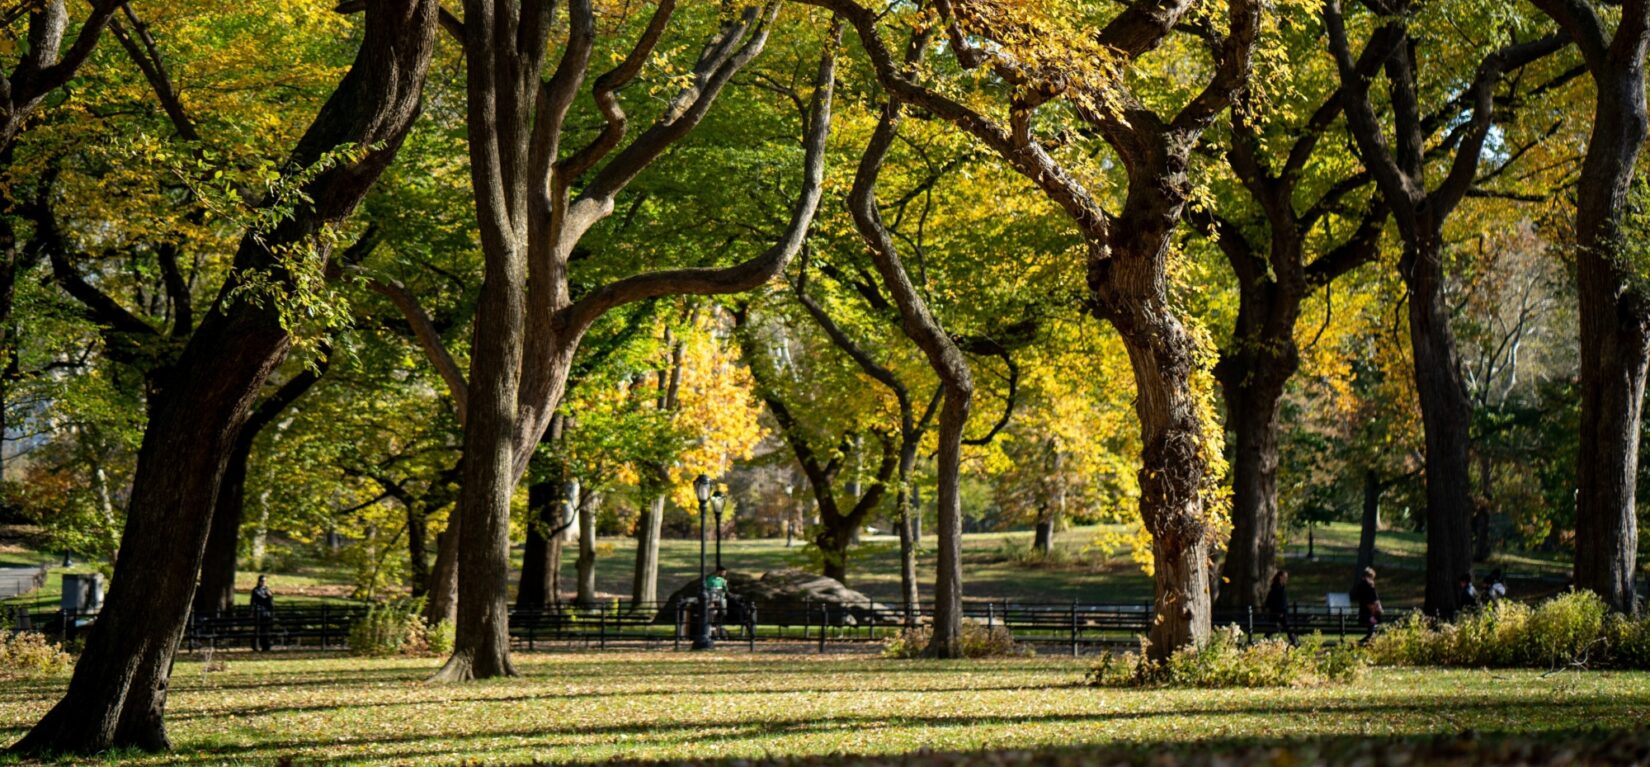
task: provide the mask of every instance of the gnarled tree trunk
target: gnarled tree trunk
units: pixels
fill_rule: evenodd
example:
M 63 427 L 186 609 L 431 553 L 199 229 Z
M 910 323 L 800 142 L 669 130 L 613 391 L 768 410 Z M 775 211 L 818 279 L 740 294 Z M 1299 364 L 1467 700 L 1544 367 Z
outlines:
M 164 712 L 172 659 L 185 624 L 223 469 L 258 391 L 289 348 L 290 339 L 273 307 L 264 303 L 219 301 L 193 334 L 149 422 L 139 455 L 119 558 L 107 600 L 63 697 L 13 749 L 17 751 L 94 753 L 120 747 L 154 750 L 169 748 Z M 398 3 L 368 0 L 365 32 L 357 58 L 292 155 L 288 170 L 303 169 L 342 144 L 372 147 L 360 160 L 322 173 L 304 188 L 311 200 L 273 230 L 243 238 L 235 260 L 236 271 L 220 295 L 231 295 L 248 269 L 272 269 L 279 262 L 271 248 L 312 242 L 322 228 L 340 222 L 353 210 L 395 154 L 417 114 L 436 23 L 436 3 L 426 0 Z

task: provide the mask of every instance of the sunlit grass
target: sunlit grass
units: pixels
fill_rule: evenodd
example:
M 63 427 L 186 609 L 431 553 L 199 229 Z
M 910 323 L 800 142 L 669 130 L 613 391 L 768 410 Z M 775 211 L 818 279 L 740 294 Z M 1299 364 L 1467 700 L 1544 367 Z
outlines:
M 950 663 L 886 660 L 863 656 L 755 655 L 729 650 L 708 656 L 664 653 L 518 655 L 524 678 L 457 686 L 424 684 L 437 659 L 397 660 L 228 658 L 228 670 L 206 674 L 196 659 L 177 664 L 168 716 L 177 753 L 131 759 L 134 764 L 253 764 L 283 759 L 362 764 L 450 763 L 473 758 L 487 763 L 554 762 L 634 758 L 758 757 L 767 755 L 888 754 L 924 749 L 950 750 L 1249 739 L 1292 739 L 1339 735 L 1397 735 L 1561 731 L 1595 727 L 1628 728 L 1650 721 L 1650 675 L 1639 673 L 1561 673 L 1412 670 L 1376 670 L 1357 684 L 1311 689 L 1233 690 L 1103 690 L 1080 686 L 1085 662 L 1062 657 Z M 13 740 L 54 702 L 63 681 L 0 686 L 0 739 Z

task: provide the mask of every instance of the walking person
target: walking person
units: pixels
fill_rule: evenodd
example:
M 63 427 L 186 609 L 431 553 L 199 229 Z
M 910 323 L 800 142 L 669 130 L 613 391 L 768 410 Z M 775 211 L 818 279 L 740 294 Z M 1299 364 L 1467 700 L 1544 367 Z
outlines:
M 1293 646 L 1298 643 L 1289 623 L 1289 601 L 1287 593 L 1289 574 L 1287 570 L 1279 570 L 1272 578 L 1270 587 L 1263 605 L 1264 610 L 1275 626 L 1283 631 L 1289 644 Z
M 1458 593 L 1455 617 L 1461 617 L 1470 612 L 1476 611 L 1480 605 L 1480 596 L 1474 585 L 1470 572 L 1461 574 L 1458 580 Z
M 1501 568 L 1494 568 L 1485 580 L 1483 591 L 1484 604 L 1493 604 L 1507 598 L 1507 588 L 1503 578 L 1503 574 Z
M 272 628 L 275 607 L 272 593 L 266 585 L 266 576 L 259 575 L 256 586 L 251 593 L 250 601 L 255 621 L 255 635 L 253 645 L 253 650 L 267 652 L 272 649 Z
M 1362 641 L 1366 643 L 1372 638 L 1384 612 L 1376 588 L 1376 572 L 1372 567 L 1363 568 L 1360 579 L 1354 585 L 1349 595 L 1351 600 L 1358 605 L 1358 622 L 1367 629 Z

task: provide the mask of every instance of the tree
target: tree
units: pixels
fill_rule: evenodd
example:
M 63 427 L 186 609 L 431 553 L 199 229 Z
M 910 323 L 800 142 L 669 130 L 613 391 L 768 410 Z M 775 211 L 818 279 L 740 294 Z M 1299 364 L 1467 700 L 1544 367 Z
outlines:
M 786 372 L 795 377 L 800 363 L 785 364 L 788 354 L 783 357 L 767 352 L 770 346 L 789 347 L 784 326 L 755 315 L 751 302 L 744 302 L 733 311 L 735 331 L 743 359 L 749 367 L 757 396 L 763 401 L 812 490 L 820 523 L 812 534 L 825 576 L 848 583 L 848 552 L 857 532 L 882 501 L 898 466 L 899 453 L 894 438 L 865 407 L 842 407 L 848 400 L 840 385 L 831 386 L 817 370 L 815 355 L 809 355 L 809 373 L 800 377 L 805 385 L 786 381 Z M 848 477 L 845 497 L 839 496 L 837 486 L 868 431 L 880 453 L 868 483 Z
M 760 255 L 733 267 L 676 269 L 630 274 L 574 298 L 568 288 L 569 258 L 588 230 L 613 212 L 616 195 L 702 120 L 727 82 L 763 49 L 778 5 L 744 8 L 722 19 L 674 98 L 643 134 L 621 148 L 628 121 L 617 94 L 642 71 L 675 13 L 675 2 L 660 2 L 635 44 L 615 68 L 594 79 L 592 95 L 605 124 L 594 140 L 564 157 L 560 149 L 570 109 L 585 82 L 596 37 L 595 12 L 588 0 L 569 4 L 569 32 L 560 62 L 546 80 L 543 76 L 554 6 L 543 0 L 514 5 L 486 0 L 467 0 L 464 25 L 472 178 L 486 271 L 478 309 L 469 379 L 470 399 L 465 429 L 460 534 L 458 627 L 453 655 L 435 678 L 446 682 L 515 674 L 509 658 L 505 603 L 510 497 L 565 390 L 566 378 L 583 334 L 603 313 L 626 304 L 667 295 L 737 292 L 762 284 L 776 274 L 800 246 L 818 203 L 834 63 L 830 48 L 821 60 L 805 142 L 804 179 L 789 225 L 776 244 Z
M 948 46 L 960 67 L 988 74 L 1007 87 L 1007 123 L 917 80 L 921 73 L 899 63 L 879 36 L 877 14 L 850 0 L 807 0 L 840 14 L 853 26 L 874 67 L 879 84 L 893 97 L 964 129 L 1037 186 L 1066 212 L 1085 240 L 1091 308 L 1119 332 L 1131 358 L 1138 393 L 1137 410 L 1142 430 L 1141 517 L 1153 540 L 1156 615 L 1151 633 L 1152 653 L 1161 658 L 1180 646 L 1202 642 L 1210 630 L 1208 557 L 1213 529 L 1206 497 L 1215 485 L 1209 467 L 1219 456 L 1205 427 L 1209 404 L 1197 381 L 1203 346 L 1174 309 L 1169 292 L 1170 241 L 1190 195 L 1189 156 L 1197 138 L 1229 104 L 1247 77 L 1259 23 L 1259 5 L 1243 0 L 1228 2 L 1227 31 L 1212 48 L 1212 75 L 1167 118 L 1112 73 L 1139 66 L 1139 58 L 1162 45 L 1194 3 L 1152 2 L 1134 5 L 1105 21 L 1084 3 L 1037 9 L 1010 2 L 936 2 Z M 1120 213 L 1109 213 L 1086 183 L 1049 152 L 1035 130 L 1034 114 L 1055 101 L 1071 108 L 1085 130 L 1098 134 L 1121 163 L 1128 185 Z
M 1472 188 L 1496 114 L 1496 89 L 1506 76 L 1561 49 L 1567 41 L 1554 34 L 1501 47 L 1482 57 L 1461 100 L 1470 117 L 1454 126 L 1447 144 L 1455 150 L 1444 177 L 1428 189 L 1427 135 L 1439 126 L 1422 117 L 1415 42 L 1409 20 L 1417 7 L 1407 0 L 1371 0 L 1364 5 L 1382 20 L 1355 61 L 1338 0 L 1330 0 L 1323 6 L 1329 45 L 1340 73 L 1342 102 L 1349 129 L 1403 240 L 1404 248 L 1398 267 L 1408 290 L 1408 314 L 1416 382 L 1426 435 L 1427 535 L 1427 580 L 1425 609 L 1436 614 L 1454 614 L 1458 576 L 1471 570 L 1470 522 L 1473 512 L 1469 458 L 1470 403 L 1461 377 L 1460 360 L 1445 295 L 1444 224 Z M 1376 62 L 1386 74 L 1396 140 L 1390 145 L 1370 99 L 1370 85 Z
M 1287 384 L 1300 365 L 1295 329 L 1307 298 L 1344 273 L 1376 258 L 1387 210 L 1376 203 L 1359 218 L 1346 209 L 1347 199 L 1369 183 L 1367 173 L 1334 173 L 1346 166 L 1322 140 L 1341 115 L 1340 92 L 1331 85 L 1327 96 L 1296 94 L 1316 84 L 1303 43 L 1317 51 L 1317 30 L 1309 29 L 1277 33 L 1293 36 L 1280 42 L 1290 60 L 1284 62 L 1299 84 L 1284 94 L 1267 93 L 1260 86 L 1244 89 L 1231 111 L 1230 128 L 1223 154 L 1231 173 L 1257 213 L 1258 223 L 1223 204 L 1219 211 L 1196 207 L 1187 212 L 1193 224 L 1213 235 L 1237 279 L 1239 303 L 1231 339 L 1222 350 L 1214 371 L 1226 403 L 1227 429 L 1232 432 L 1232 534 L 1222 569 L 1218 605 L 1260 607 L 1269 586 L 1277 559 L 1279 409 Z M 1297 103 L 1316 96 L 1318 103 Z
M 283 167 L 304 190 L 301 204 L 275 197 L 261 210 L 276 221 L 264 231 L 249 230 L 236 252 L 234 273 L 178 358 L 173 380 L 154 405 L 139 457 L 121 548 L 107 601 L 63 698 L 12 749 L 18 752 L 98 752 L 121 746 L 156 751 L 170 746 L 163 723 L 167 683 L 198 572 L 224 462 L 264 380 L 285 355 L 292 339 L 279 306 L 286 292 L 299 290 L 300 269 L 319 270 L 329 251 L 328 231 L 344 221 L 392 158 L 416 115 L 435 30 L 435 2 L 400 4 L 368 3 L 363 39 L 356 60 Z M 255 284 L 277 292 L 258 302 L 246 294 Z
M 836 347 L 851 358 L 867 376 L 884 386 L 895 399 L 898 412 L 899 436 L 896 471 L 895 518 L 901 549 L 901 591 L 906 623 L 914 625 L 919 601 L 916 568 L 916 544 L 913 534 L 913 472 L 918 449 L 938 407 L 942 391 L 937 391 L 919 417 L 915 412 L 909 387 L 894 371 L 878 362 L 834 321 L 825 309 L 807 293 L 807 263 L 804 259 L 794 286 L 799 301 Z
M 1650 46 L 1650 4 L 1637 0 L 1622 2 L 1615 32 L 1610 36 L 1595 4 L 1586 0 L 1535 0 L 1534 4 L 1554 20 L 1579 49 L 1595 88 L 1592 130 L 1576 191 L 1574 245 L 1580 315 L 1580 378 L 1581 412 L 1576 503 L 1575 584 L 1599 594 L 1617 611 L 1636 611 L 1634 577 L 1638 539 L 1636 489 L 1646 370 L 1650 360 L 1650 293 L 1642 254 L 1646 240 L 1641 210 L 1647 197 L 1639 160 L 1648 131 L 1645 86 L 1646 51 Z

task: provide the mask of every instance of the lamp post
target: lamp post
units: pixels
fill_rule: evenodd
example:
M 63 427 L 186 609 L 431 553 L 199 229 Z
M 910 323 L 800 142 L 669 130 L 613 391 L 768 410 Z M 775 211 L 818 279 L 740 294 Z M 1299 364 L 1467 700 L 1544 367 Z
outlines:
M 727 496 L 718 489 L 711 497 L 711 503 L 715 519 L 715 565 L 719 571 L 722 567 L 722 536 L 723 514 Z
M 692 643 L 692 650 L 706 650 L 714 647 L 709 625 L 709 596 L 706 589 L 706 538 L 707 512 L 712 490 L 711 483 L 707 475 L 701 474 L 694 481 L 694 489 L 699 508 L 701 527 L 701 543 L 699 577 L 698 585 L 700 618 L 697 634 Z
M 794 493 L 795 483 L 786 483 L 785 490 L 787 501 L 785 516 L 786 548 L 793 547 L 794 524 L 797 513 Z

